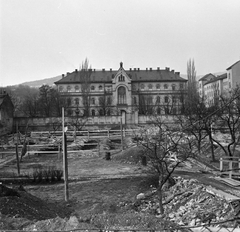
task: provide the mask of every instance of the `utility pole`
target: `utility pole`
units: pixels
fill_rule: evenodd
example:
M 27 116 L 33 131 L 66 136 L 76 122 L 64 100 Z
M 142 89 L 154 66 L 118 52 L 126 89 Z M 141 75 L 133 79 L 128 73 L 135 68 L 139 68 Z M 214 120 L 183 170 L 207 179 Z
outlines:
M 18 177 L 20 174 L 20 166 L 19 161 L 18 146 L 18 136 L 19 138 L 18 133 L 18 122 L 16 122 L 16 159 L 17 163 Z
M 65 197 L 65 201 L 67 201 L 69 200 L 68 185 L 68 170 L 67 153 L 67 141 L 65 131 L 66 133 L 65 129 L 64 118 L 64 107 L 62 107 L 62 141 L 63 157 L 63 164 L 64 180 L 64 189 Z

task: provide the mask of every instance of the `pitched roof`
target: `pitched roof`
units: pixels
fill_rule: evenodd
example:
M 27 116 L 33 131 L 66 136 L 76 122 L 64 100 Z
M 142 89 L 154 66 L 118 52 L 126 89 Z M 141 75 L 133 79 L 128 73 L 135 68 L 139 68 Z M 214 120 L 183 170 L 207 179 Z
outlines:
M 217 77 L 211 73 L 210 73 L 208 74 L 207 74 L 200 78 L 198 81 L 207 81 L 209 79 Z
M 208 85 L 207 84 L 215 82 L 219 80 L 223 80 L 223 79 L 227 78 L 227 73 L 225 73 L 223 74 L 213 78 L 205 83 L 204 85 Z
M 240 60 L 236 62 L 226 69 L 227 70 L 231 69 L 233 66 L 240 62 Z
M 125 71 L 132 80 L 133 82 L 152 81 L 183 81 L 181 82 L 188 81 L 180 76 L 179 73 L 177 73 L 168 69 L 162 70 L 145 70 L 135 69 L 133 70 L 125 70 Z M 110 71 L 102 70 L 94 70 L 90 69 L 90 82 L 112 82 L 112 78 L 114 78 L 117 72 L 117 70 L 108 70 Z M 56 82 L 54 83 L 56 84 L 69 83 L 80 83 L 82 71 L 78 71 L 76 69 L 73 73 L 69 73 L 60 80 Z

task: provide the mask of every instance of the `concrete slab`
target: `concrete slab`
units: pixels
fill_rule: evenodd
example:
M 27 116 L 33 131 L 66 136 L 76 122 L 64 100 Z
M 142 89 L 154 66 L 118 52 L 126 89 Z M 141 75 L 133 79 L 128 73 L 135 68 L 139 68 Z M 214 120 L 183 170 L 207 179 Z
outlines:
M 227 193 L 221 190 L 213 188 L 214 187 L 209 186 L 205 188 L 207 189 L 206 190 L 207 192 L 219 197 L 226 200 L 230 202 L 240 200 L 240 197 L 235 196 L 229 193 Z

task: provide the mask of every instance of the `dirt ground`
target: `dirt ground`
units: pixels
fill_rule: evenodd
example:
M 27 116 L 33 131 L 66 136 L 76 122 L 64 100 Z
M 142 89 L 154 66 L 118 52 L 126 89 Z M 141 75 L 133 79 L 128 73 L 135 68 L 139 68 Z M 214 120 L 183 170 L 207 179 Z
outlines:
M 82 229 L 88 229 L 89 224 L 95 228 L 106 228 L 106 224 L 112 225 L 117 222 L 125 228 L 131 228 L 132 224 L 136 224 L 141 228 L 152 228 L 163 223 L 169 223 L 162 218 L 158 218 L 151 214 L 144 211 L 137 212 L 135 206 L 136 198 L 139 193 L 145 193 L 154 188 L 157 184 L 157 177 L 149 173 L 146 167 L 142 166 L 140 156 L 135 156 L 139 151 L 136 147 L 124 152 L 118 152 L 111 149 L 112 156 L 111 160 L 105 160 L 105 153 L 100 154 L 96 151 L 80 151 L 76 153 L 68 152 L 69 180 L 69 201 L 65 203 L 64 196 L 64 185 L 62 182 L 50 183 L 43 182 L 39 183 L 32 183 L 24 185 L 26 192 L 30 194 L 29 199 L 42 199 L 40 204 L 44 207 L 56 205 L 60 208 L 56 208 L 62 220 L 68 220 L 70 215 L 75 216 L 78 221 L 82 223 Z M 22 176 L 31 176 L 33 171 L 37 168 L 55 167 L 62 168 L 62 158 L 55 154 L 33 154 L 35 155 L 25 156 L 20 164 L 21 172 Z M 6 213 L 1 212 L 7 219 L 7 224 L 4 229 L 20 229 L 45 218 L 43 216 L 38 218 L 36 214 L 34 218 L 29 217 L 20 212 L 16 212 L 13 210 Z M 189 179 L 196 179 L 207 184 L 212 183 L 216 187 L 225 189 L 230 187 L 216 181 L 209 172 L 205 173 L 197 171 L 193 172 L 193 167 L 186 167 L 177 170 L 176 174 Z M 0 178 L 11 177 L 17 175 L 17 170 L 16 161 L 13 160 L 0 168 Z M 59 220 L 54 219 L 57 214 L 55 210 L 53 213 L 46 218 L 56 221 L 52 224 L 58 224 Z M 7 186 L 12 187 L 18 187 L 18 185 L 13 185 L 8 182 Z M 240 194 L 240 189 L 235 189 L 236 192 Z M 127 155 L 128 159 L 124 159 Z M 144 200 L 143 204 L 147 204 Z M 41 223 L 46 225 L 46 222 Z M 137 161 L 134 157 L 137 157 Z M 53 209 L 52 207 L 49 212 Z

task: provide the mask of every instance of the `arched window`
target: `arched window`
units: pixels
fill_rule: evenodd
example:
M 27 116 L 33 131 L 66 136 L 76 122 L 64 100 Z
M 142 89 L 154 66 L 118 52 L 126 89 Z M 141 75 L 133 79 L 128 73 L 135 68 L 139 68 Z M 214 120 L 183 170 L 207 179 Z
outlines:
M 79 86 L 77 84 L 75 87 L 75 91 L 79 92 L 77 91 L 79 91 Z
M 95 86 L 92 85 L 91 88 L 92 92 L 93 91 L 95 90 Z
M 94 105 L 95 105 L 95 98 L 91 98 L 91 104 Z
M 92 116 L 95 116 L 95 110 L 92 110 Z
M 100 85 L 99 88 L 100 91 L 104 90 L 103 89 L 102 85 Z
M 157 114 L 161 114 L 161 108 L 159 106 L 157 109 Z
M 125 77 L 121 74 L 118 78 L 118 79 L 120 82 L 125 81 Z
M 164 84 L 164 89 L 168 89 L 168 85 L 166 84 Z
M 156 103 L 159 104 L 160 102 L 160 96 L 157 96 L 156 99 Z
M 152 84 L 149 84 L 148 86 L 149 90 L 152 90 Z
M 157 84 L 156 87 L 156 89 L 160 89 L 160 84 Z
M 99 111 L 99 115 L 102 116 L 104 115 L 103 110 L 104 109 L 100 109 Z
M 118 104 L 126 104 L 126 91 L 125 87 L 122 86 L 118 88 Z
M 69 86 L 71 85 L 67 86 L 67 92 L 70 92 L 71 90 L 71 86 Z
M 59 89 L 60 92 L 63 92 L 63 86 L 60 86 Z
M 110 116 L 111 114 L 111 112 L 109 108 L 107 111 L 107 115 Z
M 150 95 L 147 99 L 147 104 L 150 105 L 152 104 L 152 97 Z
M 144 84 L 141 84 L 140 88 L 141 86 L 141 89 L 144 89 L 145 88 Z
M 176 90 L 176 87 L 174 83 L 172 86 L 172 90 Z

